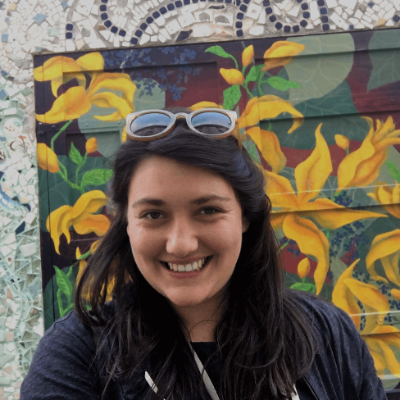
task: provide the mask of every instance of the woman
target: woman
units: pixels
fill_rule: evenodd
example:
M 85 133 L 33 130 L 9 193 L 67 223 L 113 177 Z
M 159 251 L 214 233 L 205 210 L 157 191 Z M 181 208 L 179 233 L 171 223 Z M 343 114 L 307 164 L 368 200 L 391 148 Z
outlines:
M 383 387 L 376 374 L 371 356 L 349 317 L 344 312 L 315 297 L 284 289 L 277 254 L 277 248 L 270 222 L 270 203 L 264 192 L 264 176 L 235 137 L 235 114 L 225 110 L 205 109 L 189 114 L 153 110 L 131 114 L 127 119 L 127 131 L 131 139 L 122 145 L 115 157 L 114 172 L 110 194 L 115 216 L 110 228 L 90 261 L 77 290 L 75 312 L 56 322 L 41 341 L 32 365 L 22 387 L 22 399 L 188 399 L 192 400 L 337 399 L 386 399 Z M 106 302 L 109 287 L 113 287 L 113 302 Z

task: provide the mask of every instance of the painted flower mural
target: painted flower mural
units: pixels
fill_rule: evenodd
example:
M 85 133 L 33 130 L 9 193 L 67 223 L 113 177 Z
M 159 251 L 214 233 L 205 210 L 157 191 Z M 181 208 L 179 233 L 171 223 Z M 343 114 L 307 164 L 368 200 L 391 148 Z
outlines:
M 349 314 L 365 339 L 379 373 L 385 380 L 387 389 L 396 386 L 400 379 L 400 319 L 397 314 L 400 309 L 400 225 L 400 118 L 397 111 L 389 112 L 379 101 L 392 96 L 392 82 L 383 81 L 379 71 L 383 58 L 375 57 L 372 48 L 368 53 L 374 62 L 359 64 L 352 34 L 331 40 L 330 35 L 250 42 L 225 42 L 221 45 L 200 44 L 183 46 L 98 52 L 82 55 L 48 57 L 34 71 L 36 82 L 42 86 L 51 100 L 48 107 L 39 111 L 36 120 L 44 125 L 59 124 L 59 130 L 37 145 L 38 165 L 49 181 L 49 207 L 43 215 L 42 233 L 51 245 L 51 273 L 54 290 L 47 298 L 56 298 L 54 319 L 73 308 L 73 289 L 81 277 L 89 255 L 93 252 L 110 225 L 111 216 L 107 212 L 105 190 L 112 173 L 106 166 L 105 150 L 112 144 L 96 133 L 88 134 L 83 128 L 88 124 L 100 131 L 107 124 L 123 122 L 126 115 L 135 110 L 171 107 L 188 107 L 194 110 L 207 107 L 228 109 L 237 111 L 240 141 L 263 171 L 266 182 L 265 190 L 272 204 L 271 220 L 279 243 L 288 286 L 294 289 L 312 292 L 331 300 Z M 61 144 L 65 133 L 75 135 L 69 144 Z M 69 196 L 61 196 L 68 189 Z M 372 84 L 374 91 L 366 90 Z

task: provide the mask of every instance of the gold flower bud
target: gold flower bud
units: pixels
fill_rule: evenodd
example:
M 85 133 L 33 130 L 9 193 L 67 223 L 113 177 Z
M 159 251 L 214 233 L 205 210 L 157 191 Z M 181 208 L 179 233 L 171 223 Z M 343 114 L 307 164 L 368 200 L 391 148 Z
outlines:
M 254 49 L 253 45 L 249 45 L 251 46 L 246 47 L 243 52 L 242 55 L 242 62 L 243 66 L 247 67 L 252 61 L 254 57 Z
M 310 263 L 308 258 L 306 257 L 298 263 L 297 272 L 298 270 L 298 276 L 302 279 L 306 277 L 310 270 Z
M 92 137 L 93 138 L 88 139 L 86 143 L 86 151 L 88 154 L 96 152 L 98 147 L 96 138 Z
M 338 134 L 336 135 L 335 136 L 335 140 L 337 145 L 341 148 L 346 151 L 349 147 L 349 139 L 345 136 Z
M 43 143 L 39 143 L 37 146 L 37 158 L 38 166 L 43 169 L 53 173 L 57 173 L 59 170 L 59 166 L 57 156 L 47 145 Z
M 222 68 L 221 67 L 220 72 L 224 79 L 231 85 L 240 84 L 244 84 L 244 79 L 243 75 L 239 70 L 235 69 L 226 69 Z

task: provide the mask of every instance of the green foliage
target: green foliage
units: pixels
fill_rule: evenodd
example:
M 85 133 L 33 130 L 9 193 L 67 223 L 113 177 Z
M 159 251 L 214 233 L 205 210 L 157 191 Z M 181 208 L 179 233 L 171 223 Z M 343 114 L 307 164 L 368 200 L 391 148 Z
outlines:
M 262 71 L 261 71 L 264 66 L 265 65 L 253 65 L 250 70 L 245 79 L 245 84 L 247 84 L 251 82 L 254 82 L 258 80 L 259 76 Z
M 216 46 L 212 46 L 206 49 L 205 52 L 213 53 L 214 54 L 220 57 L 225 58 L 229 58 L 233 60 L 234 60 L 236 68 L 238 67 L 237 61 L 234 56 L 233 56 L 225 51 L 221 46 L 217 45 Z
M 293 289 L 316 294 L 316 285 L 311 283 L 299 282 L 296 283 L 290 286 L 290 289 Z
M 394 163 L 390 161 L 388 161 L 384 164 L 387 166 L 389 174 L 393 178 L 398 182 L 400 182 L 400 170 L 396 167 Z
M 285 79 L 278 76 L 272 76 L 265 81 L 273 88 L 283 92 L 291 88 L 301 88 L 301 85 L 295 82 L 288 80 Z
M 78 151 L 73 143 L 71 143 L 71 149 L 70 147 L 69 157 L 73 163 L 78 164 L 76 165 L 81 165 L 83 161 L 84 160 L 79 151 Z
M 237 103 L 240 99 L 241 95 L 240 86 L 238 85 L 233 85 L 223 91 L 223 99 L 224 97 L 223 108 L 226 109 L 231 110 Z
M 85 172 L 82 178 L 81 185 L 82 187 L 86 187 L 88 185 L 98 186 L 103 185 L 109 181 L 113 173 L 111 169 L 95 169 Z
M 56 274 L 56 280 L 58 287 L 61 292 L 62 293 L 67 296 L 68 299 L 71 299 L 73 288 L 71 283 L 67 275 L 60 269 L 56 266 L 54 266 L 54 267 Z

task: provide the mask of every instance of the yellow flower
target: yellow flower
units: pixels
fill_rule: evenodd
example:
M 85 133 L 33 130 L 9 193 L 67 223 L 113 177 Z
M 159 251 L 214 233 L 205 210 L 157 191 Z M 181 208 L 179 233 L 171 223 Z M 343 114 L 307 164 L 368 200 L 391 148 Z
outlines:
M 244 84 L 244 79 L 243 75 L 239 70 L 235 69 L 229 69 L 221 68 L 220 71 L 221 74 L 228 84 L 233 85 L 240 84 Z
M 86 78 L 83 72 L 90 68 L 90 70 L 102 70 L 104 62 L 99 53 L 92 53 L 75 60 L 71 58 L 58 56 L 46 61 L 42 66 L 35 69 L 34 75 L 36 80 L 42 81 L 51 80 L 53 94 L 56 98 L 51 109 L 46 114 L 37 114 L 36 119 L 40 122 L 52 124 L 71 119 L 76 119 L 88 112 L 93 104 L 99 107 L 106 108 L 115 108 L 118 110 L 111 114 L 94 116 L 96 119 L 104 121 L 117 121 L 123 119 L 134 110 L 133 105 L 133 100 L 136 87 L 130 78 L 128 74 L 120 73 L 104 73 L 94 72 L 91 77 L 91 81 L 87 90 L 86 87 Z M 58 96 L 58 87 L 72 79 L 77 79 L 79 84 L 70 88 L 64 93 Z M 123 92 L 121 96 L 111 92 L 100 91 L 104 89 L 110 89 L 116 91 Z
M 370 250 L 366 258 L 366 266 L 369 273 L 374 280 L 388 283 L 388 280 L 380 276 L 376 273 L 374 265 L 376 260 L 380 259 L 386 275 L 389 280 L 399 286 L 400 286 L 400 277 L 398 264 L 400 255 L 400 228 L 392 231 L 376 236 L 372 242 Z
M 369 193 L 367 194 L 377 202 L 383 205 L 383 206 L 389 213 L 395 217 L 400 219 L 400 183 L 396 182 L 395 186 L 390 186 L 383 182 L 376 182 L 374 186 L 374 193 Z
M 103 215 L 91 215 L 102 207 L 107 204 L 107 199 L 105 194 L 99 190 L 95 190 L 83 194 L 77 201 L 74 206 L 64 205 L 50 213 L 46 221 L 46 226 L 52 237 L 56 252 L 60 254 L 59 249 L 60 237 L 63 233 L 70 244 L 70 234 L 69 229 L 72 225 L 78 234 L 86 234 L 92 232 L 99 236 L 103 236 L 108 229 L 110 224 L 107 218 Z
M 298 276 L 302 279 L 306 277 L 310 270 L 310 263 L 308 258 L 306 257 L 298 263 L 297 269 L 298 273 Z
M 379 376 L 383 378 L 385 369 L 389 369 L 392 374 L 400 378 L 400 364 L 390 346 L 393 346 L 400 350 L 400 331 L 396 328 L 392 326 L 384 325 L 384 320 L 390 309 L 389 303 L 385 296 L 374 286 L 360 282 L 352 277 L 353 270 L 359 259 L 349 267 L 340 276 L 332 294 L 332 300 L 334 304 L 345 311 L 353 320 L 358 330 L 360 329 L 361 321 L 361 309 L 358 304 L 358 301 L 362 303 L 366 316 L 366 323 L 361 333 L 373 358 L 376 370 Z
M 254 49 L 253 45 L 250 45 L 243 50 L 242 55 L 242 62 L 243 66 L 247 67 L 252 61 L 254 57 Z
M 264 53 L 265 65 L 261 71 L 268 71 L 268 70 L 279 66 L 283 66 L 289 63 L 293 59 L 291 58 L 295 56 L 304 50 L 305 46 L 294 42 L 286 41 L 277 41 Z
M 53 173 L 57 173 L 59 170 L 59 166 L 57 156 L 47 145 L 43 143 L 39 143 L 38 145 L 37 143 L 37 162 L 39 167 Z
M 314 276 L 318 294 L 320 293 L 329 269 L 329 243 L 327 238 L 314 223 L 306 218 L 313 218 L 322 228 L 336 229 L 360 219 L 386 217 L 385 215 L 366 211 L 348 209 L 335 203 L 329 199 L 323 198 L 315 199 L 323 188 L 327 179 L 332 171 L 332 164 L 329 149 L 321 133 L 321 123 L 315 132 L 316 146 L 310 156 L 295 168 L 295 177 L 298 193 L 296 194 L 288 179 L 275 173 L 264 170 L 266 181 L 266 192 L 271 200 L 272 205 L 279 214 L 272 214 L 271 222 L 275 230 L 282 228 L 287 238 L 296 241 L 302 253 L 316 258 L 317 266 Z M 301 216 L 297 211 L 302 211 Z
M 338 167 L 338 192 L 350 187 L 364 187 L 369 185 L 375 181 L 379 176 L 380 170 L 388 155 L 389 147 L 396 144 L 400 144 L 400 138 L 396 137 L 400 135 L 400 130 L 395 130 L 395 126 L 392 117 L 389 117 L 383 125 L 378 119 L 376 122 L 376 131 L 374 128 L 372 119 L 366 118 L 370 127 L 370 131 L 359 148 L 345 157 Z
M 76 249 L 76 259 L 79 260 L 79 264 L 79 268 L 77 276 L 75 281 L 77 286 L 82 276 L 84 271 L 86 268 L 87 264 L 86 260 L 80 260 L 79 259 L 81 256 L 82 255 L 78 246 Z
M 258 126 L 247 129 L 246 132 L 251 138 L 257 146 L 261 152 L 264 158 L 272 168 L 272 171 L 278 174 L 286 164 L 286 158 L 281 149 L 279 141 L 277 137 L 274 132 L 266 130 L 260 129 Z
M 335 141 L 338 146 L 339 147 L 343 149 L 343 150 L 347 150 L 349 147 L 349 139 L 345 136 L 338 134 L 336 135 L 335 136 Z
M 400 301 L 400 290 L 396 289 L 393 289 L 389 292 L 391 292 L 392 297 L 396 298 L 395 299 Z
M 304 123 L 304 116 L 292 106 L 290 102 L 284 100 L 278 96 L 270 95 L 265 95 L 259 98 L 257 97 L 252 98 L 247 104 L 245 109 L 238 120 L 239 128 L 244 128 L 256 125 L 262 120 L 267 119 L 272 119 L 285 112 L 289 113 L 295 118 L 292 126 L 288 133 L 292 133 L 296 129 Z
M 190 109 L 191 111 L 195 111 L 206 108 L 217 108 L 221 109 L 224 108 L 220 105 L 216 103 L 207 101 L 201 101 L 203 102 L 199 102 L 191 106 Z
M 96 138 L 92 137 L 93 138 L 88 139 L 85 146 L 86 146 L 86 151 L 88 154 L 96 152 L 98 147 Z

